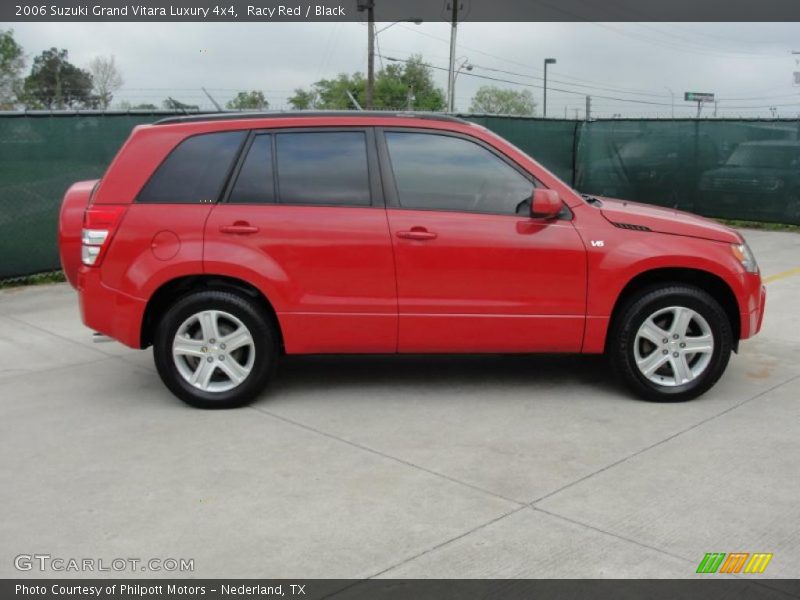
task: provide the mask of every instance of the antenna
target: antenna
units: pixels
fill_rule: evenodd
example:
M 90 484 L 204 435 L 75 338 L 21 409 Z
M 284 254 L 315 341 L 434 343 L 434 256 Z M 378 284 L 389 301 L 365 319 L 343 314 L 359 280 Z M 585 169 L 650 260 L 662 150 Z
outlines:
M 205 87 L 201 87 L 201 89 L 207 97 L 216 108 L 218 111 L 222 112 L 223 110 L 222 108 L 215 100 L 206 89 Z

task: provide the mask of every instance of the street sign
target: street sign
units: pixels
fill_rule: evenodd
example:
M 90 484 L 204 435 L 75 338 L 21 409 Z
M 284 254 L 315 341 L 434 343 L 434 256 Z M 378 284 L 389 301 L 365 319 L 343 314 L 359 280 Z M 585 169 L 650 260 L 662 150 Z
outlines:
M 685 92 L 685 101 L 698 102 L 714 102 L 715 98 L 714 93 Z

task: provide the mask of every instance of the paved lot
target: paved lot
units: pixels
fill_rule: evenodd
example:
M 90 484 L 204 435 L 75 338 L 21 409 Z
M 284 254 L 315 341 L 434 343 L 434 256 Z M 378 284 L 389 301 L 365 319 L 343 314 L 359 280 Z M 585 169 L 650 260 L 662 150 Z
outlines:
M 800 554 L 800 248 L 799 234 L 746 232 L 768 279 L 768 307 L 762 335 L 744 344 L 722 380 L 708 395 L 690 403 L 660 405 L 634 400 L 610 379 L 602 358 L 507 357 L 295 358 L 283 362 L 277 382 L 254 406 L 234 411 L 208 412 L 187 408 L 164 389 L 155 372 L 150 351 L 132 351 L 116 344 L 92 344 L 78 317 L 75 293 L 66 285 L 0 291 L 0 577 L 18 576 L 12 558 L 21 553 L 46 553 L 63 558 L 194 558 L 196 577 L 690 577 L 705 552 L 774 552 L 766 577 L 797 577 Z

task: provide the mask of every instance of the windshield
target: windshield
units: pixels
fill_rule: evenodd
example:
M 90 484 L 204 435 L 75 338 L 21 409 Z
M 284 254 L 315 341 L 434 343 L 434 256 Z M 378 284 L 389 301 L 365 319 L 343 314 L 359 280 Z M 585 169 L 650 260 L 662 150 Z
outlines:
M 800 162 L 800 147 L 789 146 L 743 145 L 736 149 L 727 160 L 726 165 L 737 167 L 782 168 L 796 167 Z

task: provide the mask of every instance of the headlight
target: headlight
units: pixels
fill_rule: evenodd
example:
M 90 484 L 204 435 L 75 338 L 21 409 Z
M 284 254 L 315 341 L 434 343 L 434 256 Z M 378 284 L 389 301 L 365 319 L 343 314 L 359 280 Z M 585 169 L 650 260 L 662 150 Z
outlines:
M 740 244 L 732 244 L 731 247 L 733 254 L 742 265 L 745 271 L 751 273 L 758 273 L 759 271 L 758 265 L 752 251 L 746 243 Z

